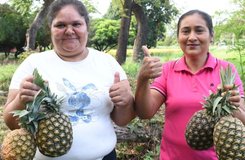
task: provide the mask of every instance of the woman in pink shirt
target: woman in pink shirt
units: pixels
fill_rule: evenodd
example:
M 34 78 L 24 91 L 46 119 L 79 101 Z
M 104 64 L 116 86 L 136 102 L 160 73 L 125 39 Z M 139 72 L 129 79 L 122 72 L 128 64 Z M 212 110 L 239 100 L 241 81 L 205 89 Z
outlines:
M 135 99 L 136 101 L 136 111 L 139 117 L 143 119 L 151 119 L 163 103 L 165 104 L 165 123 L 161 141 L 160 160 L 217 160 L 217 158 L 213 147 L 207 150 L 200 151 L 191 149 L 186 142 L 185 137 L 185 129 L 188 122 L 192 115 L 197 111 L 202 109 L 202 103 L 204 100 L 204 96 L 208 96 L 210 90 L 214 92 L 217 90 L 217 86 L 221 83 L 219 73 L 221 67 L 225 67 L 229 64 L 231 65 L 233 70 L 236 74 L 235 84 L 239 87 L 239 95 L 237 90 L 232 91 L 233 95 L 231 101 L 237 106 L 241 107 L 241 112 L 237 112 L 235 115 L 245 124 L 244 93 L 242 82 L 234 65 L 226 61 L 215 58 L 209 51 L 209 46 L 213 40 L 213 29 L 212 20 L 210 16 L 204 12 L 197 10 L 191 10 L 181 16 L 178 23 L 177 36 L 179 45 L 183 52 L 183 56 L 179 59 L 162 64 L 158 58 L 154 57 L 150 57 L 149 51 L 144 45 L 142 48 L 145 54 L 142 66 L 139 72 Z M 150 83 L 150 79 L 155 79 L 151 85 Z

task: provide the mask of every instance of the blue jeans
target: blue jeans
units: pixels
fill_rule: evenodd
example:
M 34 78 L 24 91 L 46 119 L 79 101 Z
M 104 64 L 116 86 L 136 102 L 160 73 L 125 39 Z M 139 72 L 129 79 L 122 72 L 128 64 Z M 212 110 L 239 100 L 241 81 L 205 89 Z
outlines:
M 111 151 L 113 152 L 111 152 L 102 159 L 103 160 L 116 160 L 117 158 L 116 157 L 116 153 L 115 149 L 113 150 Z

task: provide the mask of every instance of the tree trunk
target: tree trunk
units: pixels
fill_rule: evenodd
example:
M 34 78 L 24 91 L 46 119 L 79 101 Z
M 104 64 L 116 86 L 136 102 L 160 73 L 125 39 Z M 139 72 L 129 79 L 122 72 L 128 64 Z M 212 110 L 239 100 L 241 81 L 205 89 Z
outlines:
M 136 38 L 134 42 L 133 51 L 133 60 L 136 61 L 142 60 L 144 56 L 142 49 L 141 50 L 142 45 L 146 45 L 147 39 L 147 30 L 148 32 L 147 17 L 145 15 L 143 10 L 142 7 L 135 3 L 133 3 L 132 7 L 132 11 L 135 15 L 137 23 L 137 34 Z
M 35 47 L 36 37 L 37 33 L 39 28 L 40 28 L 43 23 L 48 12 L 49 5 L 55 0 L 45 0 L 43 5 L 41 9 L 37 14 L 33 22 L 28 30 L 26 34 L 26 49 L 29 50 L 35 50 L 36 46 Z
M 123 64 L 126 60 L 127 47 L 128 41 L 129 30 L 130 26 L 131 16 L 131 12 L 132 0 L 125 0 L 124 3 L 123 7 L 124 11 L 124 15 L 121 19 L 121 24 L 118 41 L 118 46 L 116 54 L 116 60 L 117 60 L 119 64 Z

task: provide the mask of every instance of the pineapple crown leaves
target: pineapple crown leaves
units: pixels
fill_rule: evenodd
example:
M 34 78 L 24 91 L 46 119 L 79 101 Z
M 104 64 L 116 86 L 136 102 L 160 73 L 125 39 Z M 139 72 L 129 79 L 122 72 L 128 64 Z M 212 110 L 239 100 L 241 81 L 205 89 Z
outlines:
M 226 85 L 233 85 L 232 89 L 236 89 L 237 87 L 234 83 L 235 79 L 235 75 L 232 71 L 232 69 L 230 65 L 228 65 L 227 68 L 221 68 L 220 72 L 221 86 L 222 84 L 221 89 L 218 89 L 217 93 L 211 93 L 208 97 L 204 97 L 205 101 L 203 104 L 203 108 L 205 108 L 207 112 L 207 114 L 212 116 L 213 117 L 220 118 L 224 116 L 229 115 L 235 110 L 238 108 L 234 105 L 228 100 L 231 95 L 232 94 L 223 87 Z
M 33 72 L 33 78 L 34 76 L 33 83 L 39 86 L 40 88 L 45 89 L 45 85 L 46 87 L 45 83 L 46 84 L 41 75 L 39 74 L 37 69 L 35 68 Z
M 43 112 L 51 113 L 56 112 L 60 112 L 60 104 L 62 103 L 63 99 L 63 98 L 58 99 L 58 96 L 52 93 L 51 92 L 48 83 L 45 82 L 42 77 L 38 72 L 37 69 L 34 69 L 33 76 L 34 76 L 34 80 L 33 80 L 35 84 L 39 86 L 41 89 L 39 93 L 39 95 L 38 93 L 35 99 L 34 97 L 34 102 L 36 99 L 36 98 L 40 99 L 36 105 L 40 106 L 38 107 L 32 107 L 34 108 L 38 108 Z
M 220 76 L 222 88 L 223 89 L 225 85 L 233 85 L 233 89 L 234 88 L 236 87 L 234 83 L 235 79 L 235 75 L 236 76 L 233 72 L 231 67 L 230 64 L 229 64 L 225 70 L 223 67 L 222 67 L 220 71 Z
M 43 119 L 47 117 L 47 113 L 51 113 L 58 112 L 60 111 L 60 107 L 59 107 L 63 100 L 63 98 L 58 99 L 56 95 L 51 93 L 51 92 L 47 83 L 43 80 L 42 76 L 38 73 L 37 69 L 34 69 L 33 74 L 33 78 L 34 76 L 33 82 L 41 88 L 34 98 L 34 100 L 26 105 L 26 109 L 13 111 L 13 116 L 18 116 L 19 118 L 19 122 L 21 127 L 26 129 L 33 134 L 35 134 L 37 130 L 38 126 L 38 122 Z
M 14 117 L 19 117 L 19 123 L 21 127 L 27 129 L 30 133 L 35 134 L 37 130 L 38 126 L 38 121 L 44 118 L 45 118 L 45 114 L 41 112 L 39 112 L 39 108 L 37 107 L 32 107 L 34 106 L 38 106 L 38 102 L 39 104 L 43 96 L 40 91 L 39 91 L 37 95 L 35 96 L 35 100 L 27 104 L 26 109 L 22 110 L 16 110 L 12 112 Z

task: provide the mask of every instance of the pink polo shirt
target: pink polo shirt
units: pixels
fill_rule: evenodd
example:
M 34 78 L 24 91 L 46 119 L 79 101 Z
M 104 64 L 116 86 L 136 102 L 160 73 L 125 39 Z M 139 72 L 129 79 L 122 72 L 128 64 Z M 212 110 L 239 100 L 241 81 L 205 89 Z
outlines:
M 163 71 L 162 75 L 154 80 L 151 87 L 152 88 L 157 90 L 166 97 L 165 123 L 163 131 L 161 143 L 160 160 L 217 160 L 215 152 L 213 148 L 211 148 L 208 150 L 199 151 L 191 149 L 186 142 L 185 137 L 185 129 L 188 122 L 192 115 L 197 111 L 203 109 L 201 104 L 204 100 L 204 96 L 208 96 L 210 90 L 214 92 L 216 91 L 218 84 L 220 84 L 220 70 L 221 66 L 225 67 L 229 64 L 231 65 L 236 74 L 235 83 L 239 86 L 240 94 L 244 96 L 243 86 L 240 78 L 234 65 L 226 61 L 220 60 L 216 58 L 209 54 L 208 59 L 204 67 L 194 74 L 191 73 L 186 64 L 184 56 L 179 60 L 167 62 L 163 66 Z

